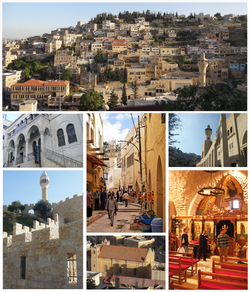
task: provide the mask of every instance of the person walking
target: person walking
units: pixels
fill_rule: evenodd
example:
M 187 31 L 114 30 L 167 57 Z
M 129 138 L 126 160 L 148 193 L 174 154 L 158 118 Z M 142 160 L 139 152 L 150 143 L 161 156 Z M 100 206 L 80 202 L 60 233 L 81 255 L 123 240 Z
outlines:
M 105 210 L 105 206 L 106 194 L 106 189 L 104 188 L 103 192 L 101 194 L 101 210 Z
M 219 253 L 220 258 L 220 262 L 222 262 L 223 254 L 226 258 L 227 257 L 229 246 L 228 235 L 226 235 L 226 229 L 220 229 L 220 233 L 217 238 L 217 246 Z
M 128 205 L 128 202 L 129 196 L 127 192 L 125 191 L 124 195 L 123 193 L 123 198 L 125 202 L 125 207 L 129 206 Z
M 116 196 L 117 204 L 119 201 L 119 191 L 117 189 Z
M 188 243 L 189 245 L 188 238 L 188 229 L 186 228 L 184 228 L 183 232 L 184 232 L 181 237 L 181 245 L 184 249 L 185 253 L 188 253 Z
M 202 253 L 203 255 L 203 260 L 206 261 L 207 253 L 207 238 L 208 238 L 206 230 L 203 230 L 203 232 L 200 236 L 199 245 L 199 258 L 198 256 L 199 260 L 200 260 Z
M 111 193 L 110 197 L 107 202 L 106 208 L 108 212 L 111 226 L 113 226 L 114 220 L 114 216 L 115 212 L 119 211 L 118 210 L 118 206 L 116 200 L 114 199 L 114 195 L 115 194 Z

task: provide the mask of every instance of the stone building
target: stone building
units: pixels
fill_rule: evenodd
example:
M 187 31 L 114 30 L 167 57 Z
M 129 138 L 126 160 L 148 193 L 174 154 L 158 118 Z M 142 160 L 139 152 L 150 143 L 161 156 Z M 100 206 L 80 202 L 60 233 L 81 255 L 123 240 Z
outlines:
M 80 219 L 64 224 L 59 223 L 59 215 L 54 213 L 54 220 L 47 218 L 47 225 L 34 221 L 32 229 L 17 223 L 14 224 L 13 235 L 9 235 L 4 231 L 3 240 L 3 289 L 83 289 L 83 236 L 83 225 L 82 214 Z M 83 210 L 79 202 L 82 202 L 82 196 L 80 201 L 75 201 L 73 211 Z M 67 209 L 68 201 L 66 200 L 63 209 Z M 63 214 L 58 208 L 61 218 Z
M 145 191 L 148 194 L 147 199 L 149 200 L 151 191 L 154 191 L 154 195 L 152 209 L 155 212 L 156 216 L 163 219 L 163 231 L 165 228 L 165 201 L 166 197 L 165 192 L 165 165 L 166 153 L 165 155 L 166 147 L 166 133 L 165 114 L 157 114 L 145 113 L 140 117 L 138 122 L 135 125 L 135 127 L 131 128 L 124 140 L 128 142 L 121 143 L 121 169 L 122 167 L 121 178 L 122 186 L 130 192 L 135 191 L 138 198 L 141 193 Z M 140 127 L 140 138 L 139 138 L 139 125 Z
M 63 50 L 59 51 L 56 51 L 56 53 L 54 59 L 54 66 L 60 65 L 62 64 L 66 64 L 70 63 L 71 65 L 75 65 L 76 63 L 76 56 L 74 56 L 74 52 L 70 50 Z
M 86 130 L 87 152 L 87 190 L 93 194 L 97 191 L 104 187 L 105 183 L 104 178 L 104 167 L 108 166 L 102 161 L 104 153 L 103 152 L 103 123 L 102 118 L 100 113 L 96 114 L 92 114 L 88 113 L 86 119 Z
M 206 138 L 202 146 L 201 161 L 195 166 L 202 167 L 230 167 L 228 166 L 236 167 L 242 167 L 247 166 L 247 114 L 232 113 L 226 120 L 226 114 L 222 114 L 216 132 L 215 137 L 211 141 L 212 130 L 209 125 L 205 130 Z
M 5 127 L 5 131 L 3 145 L 3 167 L 9 167 L 83 167 L 83 116 L 80 114 L 23 114 L 9 125 Z
M 152 249 L 131 247 L 123 246 L 111 246 L 109 241 L 104 241 L 101 245 L 93 246 L 90 251 L 91 255 L 91 271 L 96 272 L 102 272 L 103 276 L 111 277 L 113 275 L 117 275 L 133 277 L 142 278 L 151 278 L 151 272 L 154 265 L 154 252 Z

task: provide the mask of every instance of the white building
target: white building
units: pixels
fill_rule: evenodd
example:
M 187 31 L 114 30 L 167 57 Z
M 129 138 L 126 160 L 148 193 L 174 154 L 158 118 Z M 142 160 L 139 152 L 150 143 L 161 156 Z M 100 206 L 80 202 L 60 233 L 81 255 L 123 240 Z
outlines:
M 109 141 L 110 146 L 110 150 L 108 155 L 109 159 L 109 163 L 107 164 L 109 167 L 108 177 L 107 186 L 107 190 L 110 191 L 114 191 L 116 194 L 116 191 L 120 189 L 121 185 L 121 168 L 118 168 L 117 156 L 118 156 L 116 149 L 115 141 L 111 141 L 110 143 Z
M 5 133 L 3 139 L 3 163 L 4 167 L 83 167 L 83 114 L 22 114 L 13 122 L 5 128 Z

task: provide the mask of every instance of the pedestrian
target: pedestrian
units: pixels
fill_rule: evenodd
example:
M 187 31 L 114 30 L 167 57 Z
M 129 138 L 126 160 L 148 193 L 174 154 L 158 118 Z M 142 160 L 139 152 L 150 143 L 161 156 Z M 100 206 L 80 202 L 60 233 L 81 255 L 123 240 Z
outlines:
M 122 201 L 122 191 L 120 189 L 119 193 L 119 197 L 121 203 Z
M 110 197 L 107 202 L 106 208 L 108 212 L 110 220 L 110 223 L 112 227 L 114 222 L 114 217 L 115 211 L 118 211 L 118 206 L 116 200 L 115 201 L 113 193 L 111 193 Z
M 184 232 L 181 237 L 181 245 L 184 249 L 185 253 L 188 253 L 188 243 L 189 245 L 188 238 L 188 229 L 186 228 L 184 228 L 183 232 Z
M 116 195 L 116 199 L 118 203 L 119 201 L 119 191 L 117 190 Z
M 87 218 L 91 217 L 92 215 L 92 196 L 91 192 L 87 192 Z
M 101 210 L 105 210 L 105 206 L 106 194 L 106 189 L 104 188 L 103 192 L 101 194 Z
M 198 256 L 199 260 L 200 260 L 202 253 L 203 255 L 203 260 L 206 261 L 207 253 L 207 240 L 208 236 L 206 230 L 203 230 L 203 232 L 200 236 L 199 245 L 199 258 Z
M 94 210 L 100 210 L 100 193 L 97 189 L 94 193 Z
M 125 191 L 124 195 L 123 193 L 123 198 L 125 202 L 125 207 L 129 206 L 128 205 L 128 202 L 129 196 L 127 192 Z
M 229 246 L 228 235 L 226 235 L 226 229 L 220 229 L 220 233 L 217 238 L 217 246 L 219 253 L 220 258 L 220 262 L 222 262 L 223 254 L 226 258 L 227 257 Z

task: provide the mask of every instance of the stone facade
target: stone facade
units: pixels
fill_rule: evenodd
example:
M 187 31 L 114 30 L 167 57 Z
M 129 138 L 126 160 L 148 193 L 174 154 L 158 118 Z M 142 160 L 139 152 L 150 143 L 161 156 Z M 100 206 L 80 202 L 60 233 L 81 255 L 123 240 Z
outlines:
M 22 114 L 21 116 L 8 126 L 5 130 L 6 135 L 4 136 L 3 147 L 3 161 L 4 167 L 38 167 L 39 163 L 35 163 L 34 149 L 34 145 L 40 146 L 40 158 L 41 166 L 46 167 L 60 167 L 64 166 L 69 167 L 82 167 L 83 155 L 83 116 L 79 114 L 33 114 Z
M 240 167 L 247 166 L 247 114 L 234 113 L 230 115 L 226 120 L 226 114 L 222 114 L 216 132 L 215 136 L 211 142 L 210 137 L 212 133 L 212 129 L 208 128 L 205 131 L 207 137 L 202 146 L 201 161 L 196 165 L 199 167 L 214 167 L 219 166 L 223 167 L 236 166 Z M 210 135 L 207 135 L 209 130 Z
M 66 201 L 61 201 L 57 204 L 52 204 L 53 209 L 52 216 L 54 220 L 47 218 L 47 224 L 40 223 L 37 221 L 33 221 L 33 228 L 31 228 L 15 223 L 13 229 L 13 235 L 9 235 L 4 231 L 3 246 L 3 289 L 83 289 L 83 196 L 74 195 L 72 199 L 66 198 Z

